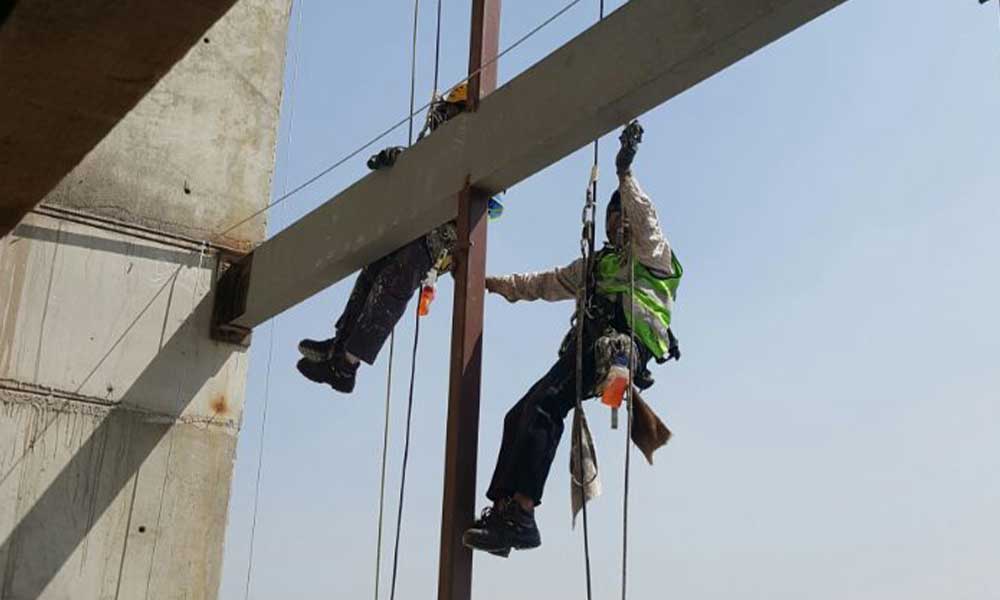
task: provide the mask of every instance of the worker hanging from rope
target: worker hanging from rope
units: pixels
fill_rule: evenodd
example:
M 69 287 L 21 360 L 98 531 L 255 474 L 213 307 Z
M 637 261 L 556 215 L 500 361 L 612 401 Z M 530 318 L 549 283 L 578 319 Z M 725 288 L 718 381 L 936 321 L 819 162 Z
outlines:
M 298 346 L 303 358 L 296 364 L 299 372 L 312 381 L 329 385 L 335 390 L 345 393 L 353 392 L 360 361 L 372 365 L 404 311 L 414 292 L 426 282 L 431 286 L 438 275 L 451 270 L 453 248 L 457 238 L 455 221 L 451 221 L 368 265 L 360 273 L 342 314 L 336 322 L 334 337 L 323 340 L 303 339 Z M 467 98 L 467 84 L 463 83 L 449 92 L 446 97 L 436 99 L 429 108 L 425 124 L 418 136 L 419 140 L 456 115 L 464 111 Z M 390 168 L 407 148 L 394 145 L 372 156 L 366 163 L 371 170 Z M 424 303 L 429 302 L 431 294 L 422 296 L 421 314 L 427 313 Z
M 654 205 L 633 176 L 631 166 L 644 130 L 635 120 L 624 129 L 615 163 L 620 184 L 608 203 L 605 226 L 608 242 L 591 260 L 588 272 L 584 258 L 552 271 L 486 278 L 486 289 L 511 302 L 541 300 L 552 302 L 577 298 L 581 281 L 587 281 L 589 301 L 584 303 L 582 359 L 583 399 L 599 395 L 617 360 L 634 356 L 634 385 L 647 390 L 654 382 L 646 364 L 651 358 L 660 363 L 681 357 L 677 341 L 670 329 L 673 303 L 683 270 L 663 233 Z M 542 543 L 533 512 L 541 500 L 544 487 L 564 426 L 564 419 L 576 403 L 577 327 L 573 327 L 562 343 L 557 362 L 506 414 L 497 464 L 486 496 L 494 502 L 464 535 L 463 542 L 469 547 L 506 557 L 512 549 L 531 549 Z M 651 461 L 651 453 L 670 436 L 665 427 L 636 396 L 632 397 L 635 423 L 632 438 Z M 634 259 L 634 288 L 630 287 L 630 248 Z

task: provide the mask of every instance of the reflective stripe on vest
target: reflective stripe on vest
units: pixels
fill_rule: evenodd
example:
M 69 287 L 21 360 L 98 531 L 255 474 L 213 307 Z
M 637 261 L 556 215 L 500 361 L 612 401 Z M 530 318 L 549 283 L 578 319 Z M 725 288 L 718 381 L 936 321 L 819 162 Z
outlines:
M 675 254 L 671 252 L 672 273 L 666 277 L 658 277 L 645 266 L 637 262 L 634 265 L 635 300 L 634 307 L 636 323 L 632 322 L 629 275 L 627 262 L 623 263 L 622 258 L 617 252 L 607 251 L 597 261 L 596 283 L 597 291 L 620 302 L 627 322 L 643 345 L 657 358 L 663 358 L 669 352 L 669 337 L 667 331 L 670 326 L 674 300 L 683 270 Z

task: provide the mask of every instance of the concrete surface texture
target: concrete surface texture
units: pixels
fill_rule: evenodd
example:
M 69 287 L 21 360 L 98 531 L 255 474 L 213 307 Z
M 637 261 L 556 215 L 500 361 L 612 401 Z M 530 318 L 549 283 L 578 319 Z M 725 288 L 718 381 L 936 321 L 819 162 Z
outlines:
M 233 4 L 234 0 L 162 2 L 155 0 L 67 4 L 50 0 L 21 0 L 3 3 L 0 13 L 0 74 L 0 108 L 5 116 L 0 124 L 0 236 L 6 233 L 119 122 Z
M 230 480 L 241 417 L 247 358 L 246 349 L 213 341 L 208 337 L 216 273 L 216 252 L 186 238 L 246 249 L 264 237 L 263 218 L 222 237 L 209 236 L 267 204 L 280 102 L 289 1 L 242 0 L 234 5 L 46 198 L 45 205 L 0 240 L 0 596 L 3 600 L 115 598 L 215 598 L 218 590 Z

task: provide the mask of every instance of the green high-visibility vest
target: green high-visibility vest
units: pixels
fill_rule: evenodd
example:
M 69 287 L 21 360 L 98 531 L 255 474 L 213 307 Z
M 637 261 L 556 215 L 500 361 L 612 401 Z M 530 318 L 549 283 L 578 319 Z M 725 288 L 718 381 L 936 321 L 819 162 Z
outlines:
M 632 303 L 627 258 L 614 251 L 603 252 L 596 263 L 595 284 L 598 293 L 621 303 L 626 321 L 636 336 L 656 358 L 661 359 L 669 352 L 669 339 L 668 332 L 671 322 L 672 309 L 683 270 L 675 254 L 671 251 L 672 272 L 668 277 L 658 276 L 638 262 L 634 262 L 634 323 L 632 313 Z

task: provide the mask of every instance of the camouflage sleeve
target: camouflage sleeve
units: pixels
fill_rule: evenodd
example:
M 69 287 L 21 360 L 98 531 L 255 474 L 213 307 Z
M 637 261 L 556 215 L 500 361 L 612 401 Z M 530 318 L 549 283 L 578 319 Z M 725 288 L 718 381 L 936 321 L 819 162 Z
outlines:
M 619 190 L 624 213 L 628 219 L 633 241 L 636 260 L 647 267 L 668 274 L 672 274 L 672 251 L 668 241 L 663 232 L 656 209 L 650 198 L 644 192 L 631 172 L 626 172 L 620 176 Z
M 568 265 L 545 272 L 527 273 L 495 277 L 486 277 L 486 287 L 488 291 L 501 295 L 510 302 L 543 300 L 550 302 L 575 299 L 581 282 L 583 267 L 582 259 L 578 259 Z

